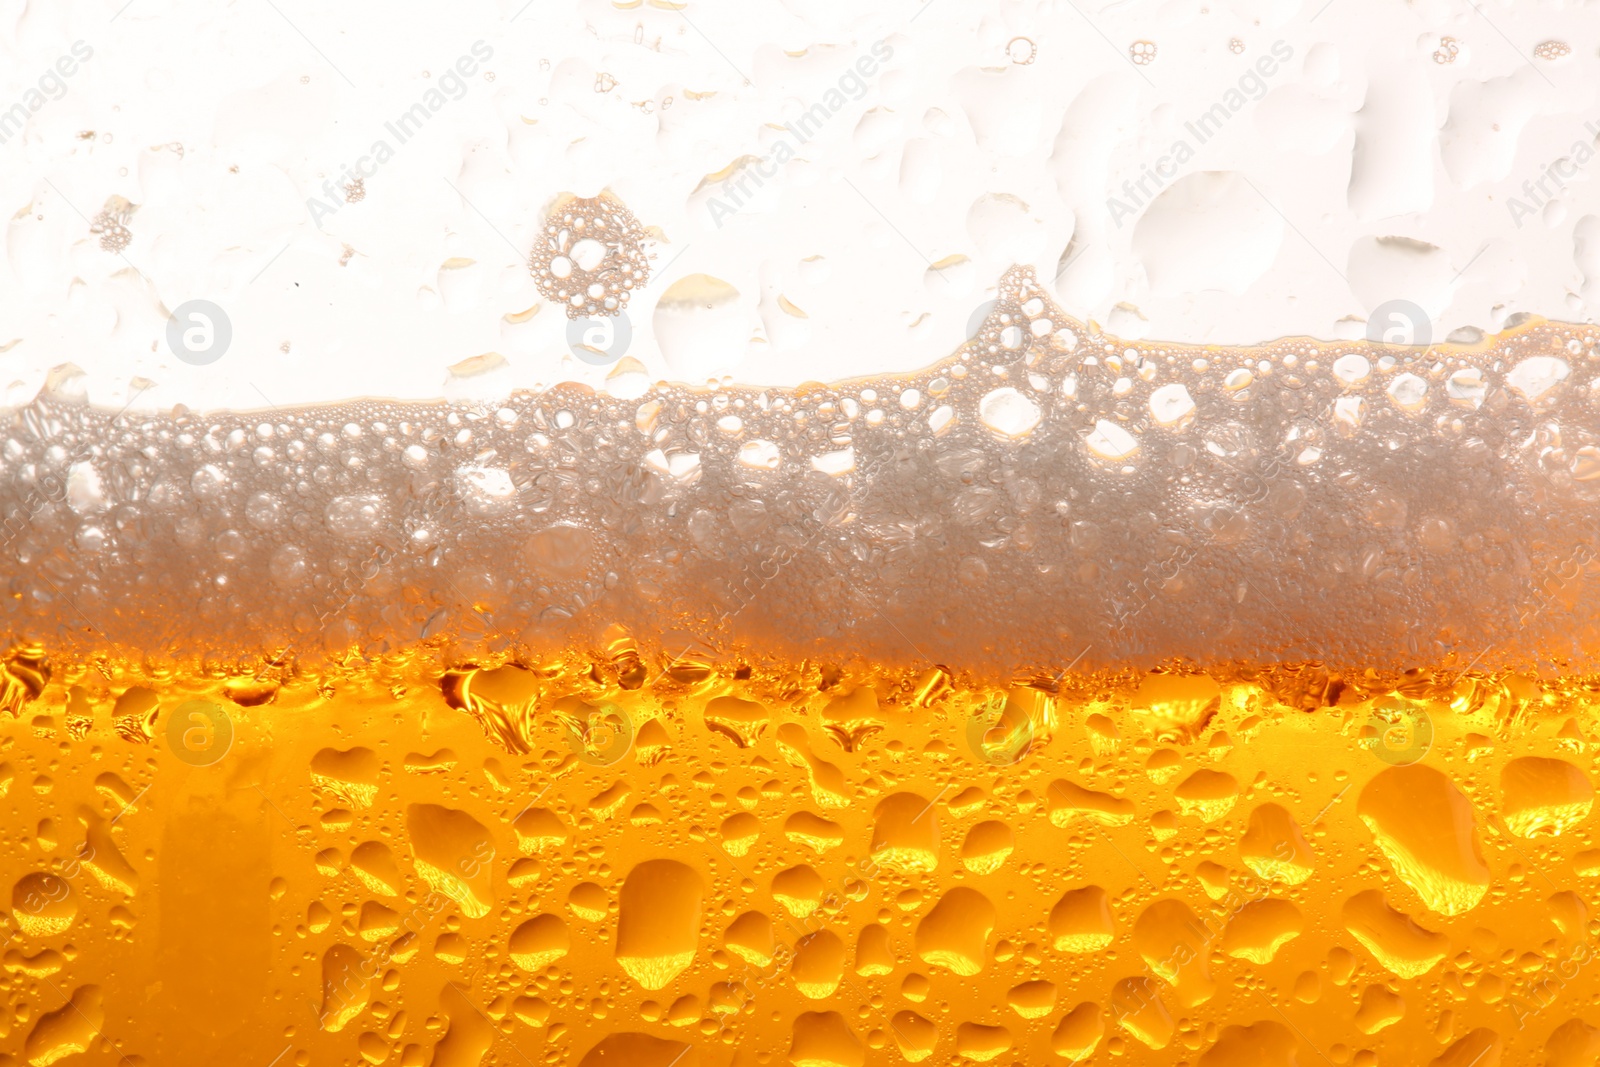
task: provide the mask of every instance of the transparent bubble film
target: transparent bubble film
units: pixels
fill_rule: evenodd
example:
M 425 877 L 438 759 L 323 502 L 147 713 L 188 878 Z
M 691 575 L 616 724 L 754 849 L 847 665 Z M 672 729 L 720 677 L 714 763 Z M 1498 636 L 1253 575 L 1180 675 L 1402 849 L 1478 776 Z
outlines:
M 123 413 L 88 406 L 75 367 L 58 367 L 36 401 L 9 413 L 0 478 L 7 591 L 0 628 L 57 647 L 234 659 L 263 653 L 305 661 L 423 642 L 446 660 L 598 650 L 623 631 L 650 657 L 757 658 L 948 668 L 983 676 L 1100 665 L 1310 661 L 1359 669 L 1415 666 L 1592 670 L 1600 635 L 1592 592 L 1599 542 L 1600 420 L 1595 328 L 1525 319 L 1499 335 L 1419 345 L 1289 339 L 1250 349 L 1126 342 L 1065 316 L 1027 268 L 1013 268 L 971 341 L 924 372 L 777 389 L 652 383 L 631 359 L 616 363 L 601 390 L 570 383 L 492 403 L 355 401 L 292 411 Z

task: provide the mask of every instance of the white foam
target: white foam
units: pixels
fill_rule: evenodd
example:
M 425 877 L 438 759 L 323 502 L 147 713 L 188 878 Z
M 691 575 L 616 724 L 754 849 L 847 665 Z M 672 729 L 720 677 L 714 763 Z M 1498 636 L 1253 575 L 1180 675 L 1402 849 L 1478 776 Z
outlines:
M 570 643 L 596 648 L 607 626 L 621 623 L 652 649 L 682 630 L 721 650 L 908 664 L 938 662 L 982 672 L 1083 663 L 1311 659 L 1358 667 L 1450 662 L 1527 666 L 1534 653 L 1591 669 L 1600 650 L 1600 600 L 1594 596 L 1600 478 L 1596 328 L 1534 322 L 1479 346 L 1418 349 L 1291 340 L 1240 351 L 1125 342 L 1069 318 L 1018 268 L 977 338 L 944 362 L 909 378 L 869 377 L 793 391 L 660 385 L 626 400 L 573 384 L 495 404 L 366 402 L 258 414 L 117 415 L 53 392 L 10 414 L 0 458 L 0 570 L 10 576 L 0 629 L 56 643 L 235 654 L 286 645 L 303 658 L 358 645 L 371 652 L 428 636 L 464 656 L 485 645 L 547 652 Z M 1027 338 L 1019 353 L 1000 344 L 1010 327 Z
M 959 343 L 1004 267 L 1027 262 L 1066 309 L 1127 336 L 1245 344 L 1283 335 L 1356 336 L 1381 303 L 1400 298 L 1425 308 L 1435 339 L 1467 326 L 1496 331 L 1519 312 L 1583 321 L 1600 309 L 1600 221 L 1593 192 L 1600 60 L 1591 5 L 1400 4 L 1370 0 L 1164 5 L 908 0 L 883 4 L 702 0 L 694 4 L 461 0 L 386 20 L 353 5 L 220 5 L 201 20 L 163 0 L 56 0 L 7 6 L 0 32 L 0 380 L 4 404 L 28 403 L 51 368 L 71 358 L 95 403 L 153 411 L 316 404 L 369 395 L 492 399 L 545 382 L 606 380 L 567 335 L 569 321 L 528 270 L 553 203 L 610 190 L 652 237 L 649 284 L 631 291 L 629 355 L 653 378 L 787 385 L 914 369 Z M 169 314 L 193 299 L 214 303 L 232 322 L 231 346 L 215 363 L 191 364 L 167 344 Z M 724 288 L 726 302 L 701 310 L 668 295 L 694 277 Z M 1134 64 L 1131 47 L 1149 43 L 1154 62 Z M 1570 43 L 1566 56 L 1535 50 L 1540 41 Z

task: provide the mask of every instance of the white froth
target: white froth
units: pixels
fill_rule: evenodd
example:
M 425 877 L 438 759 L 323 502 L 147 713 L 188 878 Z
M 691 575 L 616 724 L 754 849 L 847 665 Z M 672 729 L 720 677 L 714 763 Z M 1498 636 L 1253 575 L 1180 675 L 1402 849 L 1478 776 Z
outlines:
M 230 654 L 286 646 L 301 658 L 428 638 L 463 656 L 479 648 L 593 646 L 617 623 L 655 649 L 670 630 L 688 632 L 713 650 L 913 664 L 930 661 L 988 673 L 1069 663 L 1313 659 L 1366 668 L 1456 661 L 1525 666 L 1532 650 L 1585 670 L 1600 656 L 1597 393 L 1600 333 L 1591 327 L 1537 322 L 1475 347 L 1406 348 L 1288 341 L 1247 351 L 1129 343 L 1066 317 L 1025 270 L 1012 271 L 979 335 L 946 361 L 910 378 L 870 377 L 795 391 L 658 386 L 626 401 L 571 385 L 490 405 L 376 402 L 255 414 L 114 414 L 50 392 L 10 414 L 0 452 L 0 550 L 11 596 L 0 598 L 0 629 L 52 642 Z M 1023 352 L 1005 349 L 1001 331 L 1023 325 Z

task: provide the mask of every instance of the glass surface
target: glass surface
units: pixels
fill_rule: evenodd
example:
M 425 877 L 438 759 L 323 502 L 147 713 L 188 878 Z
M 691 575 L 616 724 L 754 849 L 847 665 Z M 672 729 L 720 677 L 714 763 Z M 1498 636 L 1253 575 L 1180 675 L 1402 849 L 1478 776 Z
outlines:
M 708 1067 L 1083 1063 L 1225 1067 L 1595 1067 L 1600 1055 L 1594 945 L 1600 443 L 1600 205 L 1593 192 L 1600 19 L 1581 5 L 1412 3 L 618 2 L 339 6 L 62 0 L 0 8 L 0 407 L 0 905 L 0 1063 Z

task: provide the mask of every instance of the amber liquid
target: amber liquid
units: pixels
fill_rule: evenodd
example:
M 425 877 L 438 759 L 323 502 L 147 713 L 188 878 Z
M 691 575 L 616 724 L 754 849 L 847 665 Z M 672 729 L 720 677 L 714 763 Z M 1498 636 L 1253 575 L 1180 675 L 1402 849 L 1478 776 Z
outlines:
M 681 659 L 646 662 L 626 641 L 550 662 L 439 665 L 425 648 L 311 677 L 282 664 L 200 672 L 60 657 L 34 645 L 13 648 L 5 677 L 4 826 L 12 894 L 0 1030 L 15 1062 L 332 1064 L 853 1065 L 925 1062 L 1198 1064 L 1209 1066 L 1593 1064 L 1599 1047 L 1590 909 L 1600 862 L 1591 816 L 1595 718 L 1592 686 L 1477 673 L 1338 676 L 1316 665 L 1191 673 L 1058 674 L 981 687 L 945 671 L 857 673 L 808 662 L 781 670 Z

